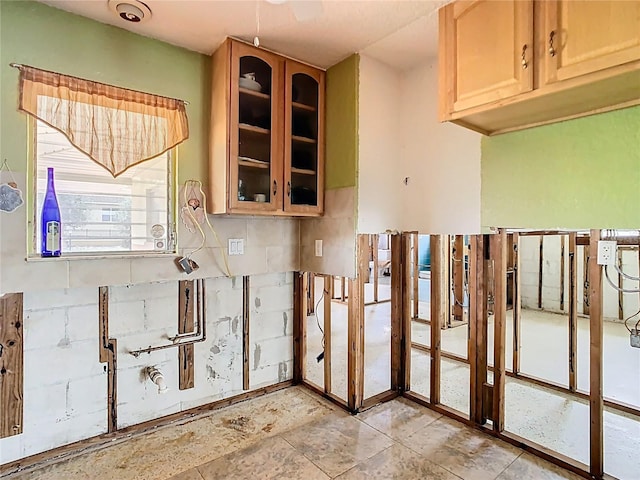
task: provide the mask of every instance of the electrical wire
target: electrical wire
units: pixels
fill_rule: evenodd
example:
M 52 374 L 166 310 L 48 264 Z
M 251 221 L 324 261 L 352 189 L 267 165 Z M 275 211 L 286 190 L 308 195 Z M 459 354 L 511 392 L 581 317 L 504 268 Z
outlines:
M 623 293 L 640 293 L 640 289 L 625 289 L 618 286 L 613 283 L 609 276 L 608 267 L 606 264 L 604 267 L 605 275 L 605 277 L 610 286 L 616 290 Z
M 206 212 L 207 202 L 207 198 L 202 188 L 202 183 L 198 180 L 187 180 L 184 185 L 183 193 L 185 205 L 188 206 L 187 211 L 190 218 L 195 226 L 198 230 L 202 239 L 201 244 L 194 250 L 185 256 L 189 259 L 193 255 L 204 248 L 206 241 L 206 234 L 193 214 L 190 207 L 188 205 L 187 194 L 187 185 L 190 183 L 195 183 L 198 187 L 198 189 L 203 199 L 204 219 L 212 232 L 221 252 L 226 272 L 224 272 L 227 277 L 233 277 L 228 262 L 227 256 L 216 232 L 210 222 Z
M 635 277 L 624 272 L 622 270 L 619 266 L 618 264 L 614 264 L 614 266 L 617 272 L 625 278 L 636 281 L 640 281 L 640 277 Z
M 630 332 L 628 333 L 632 333 L 631 329 L 628 326 L 628 321 L 635 316 L 640 314 L 640 308 L 637 312 L 630 316 L 626 318 L 625 317 L 624 324 L 625 328 Z M 637 328 L 640 323 L 640 317 L 635 327 L 637 331 Z
M 316 322 L 319 329 L 322 335 L 322 343 L 321 343 L 323 351 L 324 353 L 325 343 L 325 334 L 323 329 L 320 324 L 318 312 L 318 308 L 323 299 L 325 295 L 329 293 L 328 291 L 323 288 L 322 294 L 316 304 L 314 310 L 314 314 L 316 318 Z

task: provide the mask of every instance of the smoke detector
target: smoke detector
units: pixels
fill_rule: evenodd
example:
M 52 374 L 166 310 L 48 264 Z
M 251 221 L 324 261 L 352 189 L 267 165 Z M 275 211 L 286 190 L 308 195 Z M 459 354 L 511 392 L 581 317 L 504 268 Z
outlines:
M 109 9 L 125 21 L 135 23 L 140 23 L 148 21 L 151 17 L 152 13 L 148 6 L 142 2 L 137 0 L 108 0 Z

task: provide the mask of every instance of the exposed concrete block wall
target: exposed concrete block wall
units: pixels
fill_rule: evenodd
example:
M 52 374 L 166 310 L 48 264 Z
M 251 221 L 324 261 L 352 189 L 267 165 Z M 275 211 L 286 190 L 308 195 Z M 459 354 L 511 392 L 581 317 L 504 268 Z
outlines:
M 97 289 L 56 290 L 36 293 L 28 292 L 24 293 L 24 409 L 22 434 L 0 440 L 0 464 L 102 433 L 106 431 L 106 400 L 107 376 L 102 363 L 98 363 L 98 298 Z
M 564 235 L 565 253 L 564 310 L 560 310 L 561 236 L 545 236 L 543 242 L 542 303 L 543 310 L 560 313 L 568 314 L 569 294 L 569 261 L 568 236 Z M 520 245 L 519 249 L 520 257 L 522 304 L 524 308 L 538 309 L 539 242 L 539 236 L 520 237 Z M 606 281 L 603 275 L 603 309 L 605 318 L 613 320 L 618 319 L 618 293 Z M 577 297 L 578 313 L 582 314 L 584 310 L 584 249 L 589 247 L 577 246 Z M 622 256 L 622 268 L 624 272 L 634 276 L 639 276 L 639 256 L 638 251 L 624 250 Z M 638 311 L 640 294 L 624 294 L 623 311 L 625 317 L 629 316 Z M 623 287 L 627 289 L 637 288 L 638 283 L 624 278 Z M 610 274 L 613 283 L 618 283 L 618 275 L 612 268 Z
M 177 334 L 178 310 L 178 284 L 174 281 L 111 287 L 109 306 L 109 336 L 118 340 L 117 374 L 118 428 L 125 427 L 242 393 L 243 300 L 242 277 L 226 278 L 206 279 L 207 339 L 194 347 L 194 388 L 182 391 L 178 387 L 178 348 L 171 348 L 133 357 L 130 351 L 168 343 L 167 337 Z M 99 362 L 98 337 L 98 288 L 78 288 L 25 293 L 24 434 L 0 440 L 0 464 L 4 463 L 107 432 L 107 382 L 106 365 Z M 273 384 L 292 378 L 293 345 L 292 332 L 293 310 L 293 273 L 279 273 L 251 276 L 250 343 L 252 347 L 250 389 Z M 146 366 L 156 366 L 163 372 L 169 391 L 159 395 L 156 387 L 145 375 Z
M 258 388 L 274 383 L 274 377 L 279 382 L 292 379 L 293 369 L 293 277 L 294 273 L 279 273 L 251 277 L 249 303 L 250 301 L 250 353 L 249 357 L 250 375 L 250 389 Z

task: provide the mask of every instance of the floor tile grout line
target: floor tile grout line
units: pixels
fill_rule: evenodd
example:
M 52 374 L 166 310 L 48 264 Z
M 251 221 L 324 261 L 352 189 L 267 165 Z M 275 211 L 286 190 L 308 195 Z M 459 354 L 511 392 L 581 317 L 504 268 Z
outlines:
M 513 461 L 511 461 L 502 471 L 501 470 L 495 478 L 494 476 L 494 480 L 496 480 L 512 465 L 524 454 L 524 451 L 522 449 L 520 452 Z
M 394 444 L 387 447 L 382 450 L 371 457 L 367 458 L 362 461 L 351 467 L 347 470 L 331 478 L 335 479 L 355 469 L 364 463 L 367 462 L 376 456 L 383 453 L 397 445 L 396 441 Z
M 294 449 L 296 452 L 300 454 L 329 478 L 331 479 L 334 478 L 321 467 L 317 464 L 303 452 L 301 451 L 297 448 L 283 436 L 280 434 L 281 435 L 276 435 L 278 436 Z

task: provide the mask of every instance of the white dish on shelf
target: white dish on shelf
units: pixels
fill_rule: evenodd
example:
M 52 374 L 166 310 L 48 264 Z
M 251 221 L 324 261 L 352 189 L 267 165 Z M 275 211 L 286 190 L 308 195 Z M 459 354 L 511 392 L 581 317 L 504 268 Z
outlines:
M 249 78 L 240 77 L 239 80 L 239 85 L 241 88 L 245 88 L 252 91 L 261 92 L 262 88 L 262 86 L 256 81 Z

